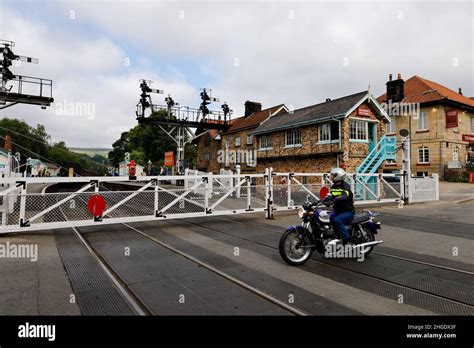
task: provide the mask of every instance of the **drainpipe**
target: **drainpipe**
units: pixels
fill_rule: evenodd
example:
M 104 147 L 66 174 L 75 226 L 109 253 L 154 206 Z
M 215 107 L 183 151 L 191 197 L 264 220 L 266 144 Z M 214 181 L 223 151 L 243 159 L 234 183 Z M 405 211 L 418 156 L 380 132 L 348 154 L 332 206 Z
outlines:
M 333 116 L 331 119 L 338 122 L 339 136 L 338 143 L 339 143 L 337 152 L 338 150 L 339 152 L 342 148 L 342 127 L 341 120 L 339 119 L 335 119 Z M 339 154 L 336 154 L 336 166 L 339 167 Z

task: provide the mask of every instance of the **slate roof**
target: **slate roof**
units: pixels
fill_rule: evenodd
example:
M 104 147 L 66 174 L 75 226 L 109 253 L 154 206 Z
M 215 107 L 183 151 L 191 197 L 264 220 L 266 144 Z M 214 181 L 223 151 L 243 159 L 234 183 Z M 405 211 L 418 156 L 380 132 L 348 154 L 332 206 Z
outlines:
M 284 129 L 294 128 L 298 126 L 311 124 L 320 122 L 327 118 L 335 116 L 341 117 L 346 114 L 349 110 L 367 94 L 367 91 L 363 91 L 357 93 L 314 105 L 292 111 L 294 113 L 283 113 L 271 117 L 250 134 L 259 134 L 272 132 Z

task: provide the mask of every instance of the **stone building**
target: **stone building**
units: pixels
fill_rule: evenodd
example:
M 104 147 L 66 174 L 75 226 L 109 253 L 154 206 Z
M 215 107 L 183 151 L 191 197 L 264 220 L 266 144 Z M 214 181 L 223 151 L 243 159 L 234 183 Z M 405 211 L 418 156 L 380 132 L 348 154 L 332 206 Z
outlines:
M 400 146 L 401 138 L 399 134 L 400 129 L 406 129 L 410 132 L 411 142 L 411 166 L 412 174 L 420 176 L 425 175 L 438 174 L 440 179 L 447 178 L 448 174 L 458 171 L 466 173 L 470 163 L 474 164 L 474 158 L 468 158 L 474 156 L 474 100 L 462 95 L 461 88 L 456 92 L 440 84 L 415 75 L 404 82 L 399 73 L 397 80 L 392 80 L 391 75 L 386 85 L 388 90 L 377 99 L 393 120 L 388 127 L 387 133 L 396 136 Z M 401 153 L 398 152 L 395 160 L 385 162 L 384 171 L 400 170 L 402 164 Z
M 284 104 L 277 105 L 263 110 L 261 109 L 262 105 L 256 102 L 246 101 L 245 106 L 245 112 L 244 116 L 237 118 L 227 132 L 222 134 L 222 153 L 224 156 L 224 168 L 234 170 L 236 169 L 236 165 L 240 165 L 241 173 L 251 173 L 256 171 L 257 165 L 257 148 L 253 137 L 250 133 L 271 117 L 284 113 L 289 111 Z
M 272 116 L 288 112 L 286 106 L 282 104 L 262 110 L 261 103 L 246 101 L 245 106 L 245 115 L 231 120 L 231 127 L 225 132 L 215 130 L 211 130 L 197 139 L 197 169 L 201 171 L 208 172 L 219 173 L 221 168 L 236 170 L 236 165 L 240 165 L 242 173 L 248 173 L 255 172 L 257 162 L 255 157 L 256 151 L 255 143 L 253 137 L 248 134 Z
M 283 172 L 328 172 L 333 167 L 340 166 L 350 172 L 355 172 L 371 151 L 385 134 L 386 124 L 390 122 L 390 118 L 371 94 L 367 91 L 357 93 L 332 100 L 328 99 L 321 103 L 271 117 L 249 134 L 256 136 L 258 142 L 257 157 L 257 171 L 261 172 L 267 167 L 273 167 L 274 171 Z M 378 171 L 379 167 L 373 168 L 373 172 Z

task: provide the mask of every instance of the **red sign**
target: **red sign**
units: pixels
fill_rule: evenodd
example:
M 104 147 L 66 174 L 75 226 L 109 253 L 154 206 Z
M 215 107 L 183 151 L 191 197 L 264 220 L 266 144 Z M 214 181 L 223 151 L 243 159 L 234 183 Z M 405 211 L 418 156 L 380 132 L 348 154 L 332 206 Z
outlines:
M 445 115 L 446 121 L 446 128 L 453 128 L 458 127 L 458 111 L 456 110 L 448 110 L 450 111 L 446 111 Z
M 106 205 L 105 199 L 100 195 L 98 194 L 94 194 L 89 198 L 87 206 L 88 211 L 95 217 L 100 217 L 103 213 L 105 209 Z
M 474 143 L 474 134 L 462 134 L 462 141 L 469 142 L 470 142 Z
M 175 163 L 174 152 L 170 151 L 172 152 L 165 152 L 165 156 L 164 163 L 165 166 L 171 166 L 175 165 Z
M 373 116 L 373 112 L 372 111 L 367 105 L 363 104 L 357 108 L 357 110 L 356 114 L 359 116 Z
M 321 200 L 325 198 L 329 193 L 329 189 L 326 187 L 322 187 L 320 190 L 320 198 Z

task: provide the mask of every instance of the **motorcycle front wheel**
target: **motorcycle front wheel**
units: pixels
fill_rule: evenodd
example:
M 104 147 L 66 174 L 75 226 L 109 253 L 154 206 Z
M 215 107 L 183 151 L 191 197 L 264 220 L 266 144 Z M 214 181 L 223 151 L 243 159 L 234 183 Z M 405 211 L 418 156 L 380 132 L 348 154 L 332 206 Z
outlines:
M 287 231 L 281 236 L 279 244 L 279 250 L 280 254 L 284 261 L 293 266 L 298 266 L 303 264 L 307 262 L 310 258 L 314 249 L 310 246 L 312 241 L 307 233 L 303 241 L 302 236 L 300 232 L 296 229 L 292 229 Z

